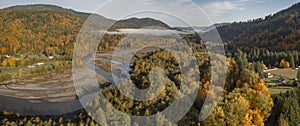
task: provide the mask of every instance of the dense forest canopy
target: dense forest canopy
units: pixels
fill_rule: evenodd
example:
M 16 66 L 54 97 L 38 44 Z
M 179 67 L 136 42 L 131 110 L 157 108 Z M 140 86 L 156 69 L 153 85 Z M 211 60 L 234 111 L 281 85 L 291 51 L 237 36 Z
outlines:
M 84 21 L 82 18 L 76 17 L 69 14 L 47 11 L 33 12 L 11 11 L 7 11 L 5 10 L 0 12 L 2 16 L 0 20 L 1 24 L 0 29 L 1 35 L 1 54 L 5 55 L 24 55 L 29 54 L 44 55 L 48 56 L 53 55 L 61 55 L 66 57 L 64 58 L 72 58 L 72 52 L 73 44 L 76 40 L 77 34 L 81 26 Z

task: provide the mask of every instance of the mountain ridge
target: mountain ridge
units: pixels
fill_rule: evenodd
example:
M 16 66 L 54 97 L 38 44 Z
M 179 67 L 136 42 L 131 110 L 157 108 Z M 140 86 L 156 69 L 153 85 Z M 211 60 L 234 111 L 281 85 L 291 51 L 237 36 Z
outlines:
M 219 33 L 224 42 L 227 42 L 230 47 L 233 48 L 238 47 L 245 51 L 248 51 L 254 48 L 265 49 L 276 51 L 300 50 L 300 3 L 298 3 L 284 10 L 280 11 L 275 14 L 266 16 L 265 18 L 260 18 L 245 22 L 236 22 L 228 24 L 223 26 L 217 27 Z M 205 35 L 209 36 L 210 32 L 205 33 Z
M 59 12 L 63 12 L 75 15 L 76 16 L 87 19 L 91 13 L 81 12 L 66 8 L 61 7 L 56 5 L 40 4 L 32 4 L 30 5 L 21 5 L 13 6 L 1 9 L 0 10 L 4 10 L 19 11 L 48 11 Z M 101 17 L 105 18 L 102 16 L 101 16 Z
M 142 28 L 151 27 L 156 27 L 161 28 L 172 29 L 172 28 L 163 22 L 159 20 L 147 17 L 148 18 L 139 18 L 133 17 L 135 18 L 124 19 L 126 20 L 121 20 L 116 22 L 111 26 L 109 30 L 111 31 L 119 29 L 130 28 L 138 29 Z

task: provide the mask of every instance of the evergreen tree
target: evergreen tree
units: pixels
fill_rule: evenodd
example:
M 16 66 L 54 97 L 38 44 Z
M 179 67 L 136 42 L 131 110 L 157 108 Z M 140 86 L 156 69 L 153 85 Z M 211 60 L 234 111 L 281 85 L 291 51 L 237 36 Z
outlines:
M 297 79 L 299 83 L 300 81 L 300 70 L 298 70 L 297 73 Z
M 293 68 L 295 68 L 295 64 L 294 55 L 290 54 L 290 66 Z

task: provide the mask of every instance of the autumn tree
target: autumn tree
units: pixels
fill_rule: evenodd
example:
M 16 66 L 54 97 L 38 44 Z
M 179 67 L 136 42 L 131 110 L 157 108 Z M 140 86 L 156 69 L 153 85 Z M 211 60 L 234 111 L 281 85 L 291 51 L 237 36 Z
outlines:
M 285 119 L 284 118 L 282 114 L 281 114 L 277 121 L 278 126 L 289 126 L 289 124 L 287 120 Z
M 290 63 L 284 59 L 283 58 L 280 62 L 280 67 L 283 68 L 289 68 L 290 67 Z
M 16 62 L 14 58 L 13 57 L 9 57 L 8 60 L 8 62 L 9 66 L 14 67 L 16 66 Z
M 2 61 L 2 66 L 5 67 L 8 65 L 8 61 L 6 59 Z
M 227 95 L 225 95 L 223 99 L 218 105 L 215 109 L 213 113 L 204 121 L 204 124 L 211 125 L 216 125 L 221 123 L 225 123 L 227 125 L 264 125 L 264 123 L 268 118 L 272 109 L 273 103 L 271 98 L 270 95 L 266 94 L 268 92 L 266 87 L 260 87 L 264 85 L 260 85 L 259 87 L 264 89 L 253 89 L 246 86 L 242 88 L 237 88 Z M 221 119 L 217 121 L 216 117 L 221 117 Z M 222 116 L 223 114 L 224 112 L 224 116 Z
M 1 54 L 5 54 L 7 52 L 7 48 L 5 47 L 1 47 Z

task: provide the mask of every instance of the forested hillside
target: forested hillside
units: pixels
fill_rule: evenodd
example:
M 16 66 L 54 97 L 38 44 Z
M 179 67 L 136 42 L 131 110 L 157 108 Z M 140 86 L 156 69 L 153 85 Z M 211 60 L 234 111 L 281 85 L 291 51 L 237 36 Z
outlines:
M 1 54 L 4 55 L 44 55 L 48 56 L 53 55 L 58 55 L 63 56 L 66 58 L 71 58 L 72 56 L 73 43 L 76 41 L 76 37 L 84 21 L 82 18 L 78 17 L 65 13 L 54 12 L 48 11 L 31 11 L 27 12 L 19 11 L 1 10 L 3 11 L 0 11 L 1 15 L 0 22 L 0 38 Z
M 234 57 L 237 50 L 240 50 L 246 53 L 245 57 L 251 62 L 260 62 L 264 64 L 269 68 L 278 67 L 283 68 L 287 68 L 291 67 L 294 68 L 300 65 L 299 57 L 300 43 L 300 3 L 298 3 L 285 10 L 279 12 L 273 15 L 266 16 L 265 18 L 261 18 L 247 21 L 248 22 L 236 22 L 221 26 L 217 27 L 217 29 L 225 45 L 228 57 Z M 208 37 L 212 35 L 210 32 L 207 32 L 202 34 Z
M 68 13 L 73 15 L 76 16 L 83 18 L 88 18 L 90 14 L 89 13 L 79 12 L 75 11 L 71 9 L 68 9 L 53 5 L 35 4 L 37 5 L 24 5 L 14 6 L 2 9 L 4 10 L 19 11 L 50 11 L 55 12 Z
M 250 20 L 247 22 L 232 23 L 228 25 L 222 26 L 217 28 L 224 42 L 229 42 L 229 47 L 233 47 L 232 46 L 241 48 L 244 51 L 248 51 L 254 48 L 266 49 L 272 51 L 300 50 L 300 2 L 287 9 L 279 12 L 273 15 L 266 16 L 265 18 L 261 18 L 253 20 Z

